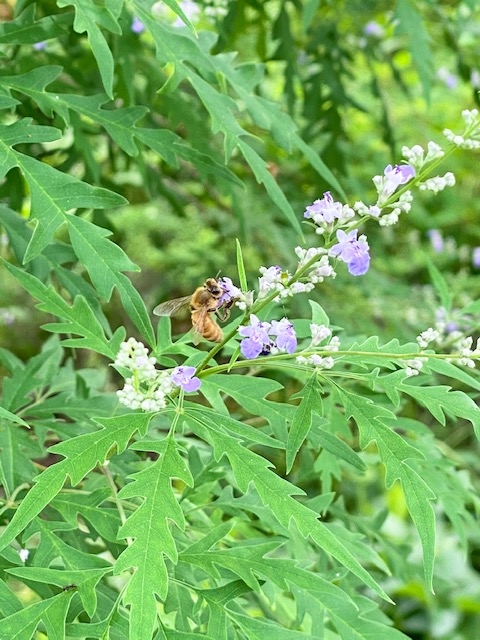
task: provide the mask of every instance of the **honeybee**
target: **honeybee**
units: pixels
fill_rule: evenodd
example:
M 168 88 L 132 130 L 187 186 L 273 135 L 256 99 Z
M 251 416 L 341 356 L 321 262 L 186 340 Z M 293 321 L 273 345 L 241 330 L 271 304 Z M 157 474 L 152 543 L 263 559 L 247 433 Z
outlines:
M 215 312 L 223 322 L 229 317 L 230 308 L 234 302 L 233 298 L 224 303 L 220 303 L 220 299 L 225 292 L 219 282 L 214 278 L 208 278 L 205 282 L 203 286 L 197 288 L 192 295 L 174 299 L 161 303 L 155 307 L 153 311 L 154 315 L 163 316 L 170 316 L 174 315 L 184 307 L 189 305 L 194 336 L 214 342 L 221 342 L 223 334 L 213 315 Z

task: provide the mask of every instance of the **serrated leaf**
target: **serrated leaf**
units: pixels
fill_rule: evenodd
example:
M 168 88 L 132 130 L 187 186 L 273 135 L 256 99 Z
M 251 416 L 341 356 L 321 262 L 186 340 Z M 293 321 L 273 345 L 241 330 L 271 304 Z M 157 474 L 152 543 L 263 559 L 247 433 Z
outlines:
M 61 8 L 69 6 L 73 6 L 75 11 L 75 17 L 73 25 L 74 30 L 80 34 L 86 32 L 93 54 L 95 57 L 105 90 L 109 97 L 113 99 L 113 85 L 114 63 L 113 56 L 106 39 L 100 27 L 102 27 L 116 34 L 121 34 L 121 30 L 116 19 L 107 6 L 102 6 L 95 3 L 91 0 L 57 0 L 57 5 Z
M 112 573 L 112 568 L 108 566 L 103 568 L 72 570 L 45 568 L 44 567 L 19 567 L 8 569 L 7 572 L 21 579 L 31 581 L 47 584 L 53 584 L 63 589 L 68 586 L 73 584 L 78 592 L 86 612 L 90 617 L 94 615 L 97 603 L 97 599 L 95 589 L 99 581 L 106 575 Z
M 106 460 L 110 451 L 115 448 L 117 453 L 124 450 L 135 432 L 145 433 L 152 415 L 143 413 L 139 414 L 132 413 L 126 415 L 109 418 L 98 418 L 94 421 L 101 426 L 101 430 L 78 436 L 64 442 L 54 445 L 50 450 L 65 457 L 62 461 L 47 468 L 36 478 L 36 482 L 27 494 L 16 511 L 12 519 L 4 529 L 0 537 L 0 550 L 6 547 L 43 509 L 60 491 L 68 476 L 74 486 L 99 464 L 103 464 Z
M 31 119 L 23 119 L 9 126 L 0 125 L 0 177 L 16 165 L 21 170 L 29 186 L 31 194 L 31 216 L 37 223 L 24 257 L 25 262 L 32 260 L 49 244 L 60 225 L 70 217 L 65 214 L 68 210 L 78 208 L 103 208 L 119 206 L 127 201 L 121 196 L 101 187 L 94 187 L 33 158 L 16 151 L 13 146 L 20 143 L 46 142 L 58 139 L 59 130 L 49 127 L 31 126 Z
M 480 438 L 480 407 L 467 395 L 460 391 L 452 391 L 451 387 L 442 385 L 440 386 L 420 387 L 403 382 L 400 387 L 401 391 L 411 396 L 426 407 L 437 421 L 444 426 L 446 423 L 446 416 L 450 415 L 468 420 L 473 425 L 477 438 Z
M 71 590 L 57 595 L 44 601 L 35 603 L 7 617 L 0 620 L 0 640 L 31 640 L 38 625 L 43 621 L 49 640 L 65 640 L 64 632 L 66 616 L 70 602 L 74 594 Z
M 122 526 L 118 534 L 120 538 L 130 538 L 134 540 L 119 557 L 115 565 L 115 573 L 135 569 L 124 594 L 124 602 L 130 606 L 130 640 L 144 640 L 151 637 L 157 616 L 157 604 L 155 596 L 165 599 L 168 588 L 168 576 L 164 556 L 168 556 L 176 564 L 178 556 L 176 545 L 168 524 L 167 519 L 173 522 L 182 530 L 186 527 L 182 510 L 172 489 L 172 478 L 178 478 L 189 486 L 193 486 L 193 480 L 184 460 L 180 455 L 173 437 L 169 436 L 162 441 L 143 441 L 133 445 L 134 450 L 151 451 L 160 454 L 158 460 L 132 476 L 133 481 L 122 488 L 118 495 L 122 499 L 142 498 L 143 502 Z
M 208 422 L 213 428 L 223 429 L 228 433 L 237 436 L 247 443 L 254 443 L 273 448 L 284 448 L 284 443 L 269 436 L 260 431 L 233 418 L 228 415 L 219 414 L 217 411 L 213 411 L 205 407 L 198 407 L 194 405 L 186 407 L 186 412 L 196 414 L 204 420 Z
M 149 344 L 154 344 L 154 333 L 148 312 L 140 295 L 131 282 L 121 271 L 137 271 L 138 267 L 130 260 L 120 247 L 107 239 L 109 232 L 81 218 L 68 216 L 68 225 L 73 248 L 80 261 L 87 269 L 93 283 L 101 296 L 109 301 L 114 287 L 117 288 L 123 304 L 131 319 Z
M 397 478 L 401 481 L 409 512 L 415 524 L 421 540 L 424 556 L 424 569 L 426 582 L 432 590 L 433 571 L 435 552 L 435 516 L 431 503 L 436 497 L 429 487 L 421 477 L 408 463 L 408 459 L 425 459 L 423 453 L 413 446 L 407 443 L 390 425 L 395 423 L 395 417 L 390 411 L 379 405 L 374 404 L 372 400 L 346 390 L 337 386 L 336 388 L 345 409 L 346 418 L 353 417 L 359 428 L 361 445 L 364 449 L 373 439 L 377 444 L 378 449 L 386 470 L 386 481 L 387 487 L 391 487 Z
M 310 378 L 301 392 L 297 393 L 294 397 L 302 397 L 300 404 L 296 408 L 288 433 L 286 448 L 286 470 L 287 474 L 291 471 L 295 458 L 311 427 L 312 421 L 312 413 L 316 412 L 322 415 L 322 403 L 317 378 L 316 371 Z
M 317 440 L 324 449 L 333 455 L 338 459 L 344 460 L 348 464 L 363 472 L 365 471 L 367 467 L 363 461 L 345 442 L 335 435 L 323 429 L 316 427 L 314 436 L 316 442 Z
M 269 461 L 243 447 L 236 439 L 224 433 L 219 433 L 194 416 L 188 415 L 189 428 L 213 445 L 217 461 L 224 455 L 228 458 L 240 489 L 245 493 L 250 483 L 253 483 L 263 503 L 270 508 L 280 524 L 287 529 L 292 518 L 303 537 L 310 537 L 318 546 L 331 555 L 383 598 L 390 600 L 386 594 L 370 575 L 360 564 L 355 556 L 355 549 L 347 549 L 325 525 L 318 520 L 318 514 L 291 497 L 304 492 L 269 470 L 272 465 Z
M 246 410 L 267 420 L 272 426 L 278 439 L 286 435 L 285 423 L 292 418 L 295 408 L 291 405 L 265 400 L 266 396 L 282 388 L 279 382 L 264 378 L 254 378 L 234 374 L 228 376 L 218 375 L 212 375 L 202 379 L 202 386 L 208 387 L 210 392 L 215 391 L 218 395 L 226 394 L 230 396 Z
M 31 97 L 47 117 L 52 118 L 54 112 L 59 113 L 68 125 L 68 109 L 59 98 L 59 94 L 50 94 L 44 90 L 50 84 L 57 79 L 62 72 L 63 68 L 58 65 L 46 65 L 44 66 L 35 68 L 23 74 L 19 74 L 14 76 L 0 76 L 0 86 L 2 86 L 7 90 L 13 89 Z
M 59 102 L 75 112 L 79 113 L 103 126 L 108 133 L 112 138 L 125 152 L 131 156 L 136 156 L 138 153 L 138 149 L 135 143 L 135 123 L 143 117 L 148 111 L 147 107 L 139 106 L 125 107 L 113 109 L 101 109 L 102 105 L 108 100 L 108 97 L 103 95 L 89 96 L 82 96 L 70 94 L 61 94 L 59 97 Z
M 90 307 L 83 297 L 77 296 L 72 307 L 54 290 L 52 286 L 48 287 L 32 275 L 1 259 L 7 269 L 33 297 L 40 301 L 38 308 L 43 311 L 50 313 L 65 320 L 63 323 L 49 323 L 43 327 L 50 331 L 83 336 L 78 339 L 66 339 L 62 341 L 65 345 L 81 348 L 86 347 L 114 359 L 125 336 L 125 329 L 120 327 L 110 339 L 106 338 L 103 328 Z
M 29 44 L 33 44 L 66 34 L 71 26 L 72 18 L 69 14 L 48 15 L 35 22 L 36 4 L 29 4 L 15 19 L 6 21 L 0 23 L 0 44 L 13 44 L 18 45 Z

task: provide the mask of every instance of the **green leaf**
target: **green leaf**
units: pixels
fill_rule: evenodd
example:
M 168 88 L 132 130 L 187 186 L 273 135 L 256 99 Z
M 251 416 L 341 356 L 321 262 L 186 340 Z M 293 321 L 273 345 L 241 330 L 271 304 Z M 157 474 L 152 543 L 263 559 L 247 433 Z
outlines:
M 50 94 L 45 91 L 45 88 L 59 77 L 63 69 L 60 65 L 46 65 L 44 66 L 35 68 L 23 74 L 19 74 L 14 76 L 0 76 L 0 86 L 2 86 L 7 90 L 13 89 L 31 97 L 47 117 L 52 118 L 54 113 L 59 113 L 68 125 L 68 109 L 59 98 L 59 94 Z
M 104 464 L 110 452 L 115 448 L 118 454 L 125 449 L 134 433 L 138 431 L 144 433 L 147 428 L 152 415 L 143 413 L 139 414 L 132 413 L 112 418 L 98 418 L 94 421 L 101 426 L 101 430 L 75 437 L 51 447 L 50 451 L 65 456 L 65 459 L 47 468 L 36 478 L 36 482 L 27 494 L 16 511 L 12 519 L 5 528 L 0 537 L 0 550 L 5 548 L 49 503 L 60 491 L 69 476 L 73 486 L 77 484 L 93 469 L 99 464 Z
M 168 556 L 173 563 L 177 563 L 178 555 L 175 542 L 167 520 L 174 522 L 183 531 L 185 527 L 185 521 L 182 510 L 172 488 L 172 478 L 178 478 L 189 486 L 193 486 L 193 480 L 184 460 L 180 455 L 178 448 L 173 437 L 169 436 L 162 441 L 143 441 L 132 445 L 135 450 L 155 452 L 159 454 L 158 460 L 132 476 L 133 481 L 122 488 L 118 495 L 120 499 L 142 498 L 142 504 L 126 521 L 119 531 L 119 538 L 133 538 L 133 541 L 119 557 L 115 565 L 115 573 L 135 569 L 124 595 L 124 603 L 130 606 L 130 640 L 144 640 L 151 637 L 157 618 L 157 605 L 155 594 L 165 600 L 168 588 L 168 576 L 164 556 Z
M 303 493 L 302 490 L 275 474 L 268 468 L 272 466 L 269 461 L 243 447 L 237 440 L 224 432 L 220 433 L 196 417 L 189 414 L 187 421 L 190 428 L 200 437 L 213 445 L 217 461 L 225 454 L 228 458 L 240 490 L 246 492 L 250 483 L 253 483 L 263 503 L 270 508 L 276 519 L 287 530 L 292 518 L 295 522 L 298 529 L 304 538 L 310 537 L 318 546 L 331 555 L 383 598 L 390 600 L 386 594 L 359 562 L 355 556 L 355 548 L 349 549 L 318 519 L 318 515 L 291 496 Z
M 268 194 L 272 200 L 284 214 L 297 232 L 302 235 L 301 227 L 297 216 L 283 193 L 280 189 L 277 183 L 268 169 L 266 162 L 258 155 L 256 151 L 242 140 L 238 140 L 238 146 L 243 155 L 253 171 L 258 183 L 263 183 L 266 189 Z
M 470 421 L 474 428 L 476 436 L 480 439 L 480 407 L 467 395 L 460 391 L 452 391 L 451 387 L 443 385 L 439 386 L 424 387 L 420 387 L 404 382 L 399 387 L 401 391 L 411 396 L 426 407 L 437 421 L 444 426 L 446 423 L 446 415 L 450 415 Z
M 29 426 L 23 419 L 7 410 L 0 406 L 0 419 L 10 421 L 19 424 L 28 428 L 29 428 Z
M 88 96 L 81 96 L 70 94 L 62 94 L 57 97 L 59 102 L 75 112 L 79 113 L 103 126 L 114 141 L 130 156 L 136 156 L 139 152 L 134 140 L 135 136 L 135 123 L 142 118 L 148 113 L 148 109 L 142 106 L 124 107 L 113 109 L 102 109 L 101 106 L 107 102 L 108 97 L 104 95 Z
M 114 63 L 113 56 L 106 39 L 100 27 L 102 27 L 116 34 L 121 34 L 121 30 L 116 19 L 107 6 L 102 6 L 95 3 L 91 0 L 57 0 L 57 5 L 61 8 L 72 5 L 75 10 L 75 17 L 73 27 L 76 32 L 80 34 L 86 32 L 101 75 L 104 88 L 109 97 L 113 99 L 113 85 Z
M 337 436 L 324 429 L 316 427 L 313 438 L 311 439 L 319 442 L 322 447 L 338 459 L 344 460 L 348 464 L 362 472 L 366 471 L 367 467 L 361 458 L 342 440 Z
M 416 67 L 426 103 L 430 101 L 430 93 L 434 67 L 433 62 L 432 54 L 429 43 L 429 37 L 426 31 L 422 17 L 412 0 L 397 0 L 395 14 L 398 21 L 397 30 L 401 33 L 406 35 L 408 40 L 408 44 L 413 61 Z
M 35 567 L 18 567 L 7 569 L 8 573 L 17 577 L 23 580 L 32 581 L 47 584 L 53 584 L 63 589 L 68 586 L 74 585 L 79 594 L 86 612 L 89 616 L 93 616 L 95 612 L 97 604 L 97 600 L 95 588 L 100 580 L 106 575 L 112 573 L 112 568 L 108 566 L 103 568 L 75 570 L 58 569 Z
M 67 591 L 46 600 L 32 604 L 17 612 L 0 620 L 0 639 L 5 640 L 31 640 L 34 636 L 35 630 L 42 621 L 49 640 L 65 640 L 64 630 L 66 617 L 70 602 L 74 594 L 74 591 Z
M 286 438 L 285 422 L 291 420 L 295 410 L 294 406 L 283 403 L 265 400 L 266 396 L 282 388 L 278 382 L 264 378 L 253 378 L 246 376 L 232 374 L 228 376 L 220 375 L 212 375 L 202 379 L 202 393 L 204 389 L 211 393 L 215 392 L 220 396 L 226 394 L 232 397 L 241 407 L 255 415 L 261 416 L 271 424 L 278 439 Z
M 449 285 L 441 273 L 431 260 L 428 259 L 426 264 L 428 268 L 429 274 L 440 301 L 441 305 L 445 310 L 449 311 L 452 305 L 453 295 Z
M 248 285 L 244 263 L 241 245 L 239 240 L 236 238 L 236 254 L 237 270 L 239 281 L 241 291 L 246 292 L 248 291 Z
M 91 280 L 101 296 L 107 300 L 111 297 L 113 287 L 117 288 L 123 304 L 130 318 L 149 344 L 154 345 L 154 333 L 148 312 L 141 297 L 128 278 L 120 271 L 138 271 L 138 267 L 129 259 L 120 247 L 107 239 L 109 232 L 81 218 L 68 216 L 68 225 L 73 248 L 80 261 L 88 270 Z
M 316 371 L 314 372 L 302 391 L 292 396 L 292 398 L 301 397 L 302 400 L 296 409 L 289 429 L 286 448 L 286 469 L 287 475 L 291 471 L 295 458 L 311 427 L 312 421 L 312 413 L 316 412 L 322 415 L 322 404 Z
M 194 26 L 186 15 L 181 7 L 176 0 L 163 0 L 163 1 L 175 14 L 179 16 L 182 20 L 191 30 L 195 35 L 196 31 Z
M 104 330 L 86 300 L 82 296 L 77 296 L 71 308 L 52 286 L 48 287 L 35 277 L 27 272 L 20 269 L 0 258 L 7 269 L 33 297 L 42 302 L 37 306 L 41 310 L 66 320 L 62 323 L 50 323 L 43 326 L 47 330 L 60 333 L 76 334 L 82 337 L 78 339 L 67 338 L 61 342 L 67 346 L 81 348 L 88 348 L 107 356 L 113 360 L 117 355 L 120 344 L 125 339 L 125 329 L 121 326 L 110 339 L 106 338 Z
M 31 119 L 23 119 L 9 126 L 0 125 L 0 178 L 16 165 L 21 170 L 28 184 L 31 194 L 31 217 L 36 219 L 37 223 L 24 257 L 24 263 L 32 260 L 50 243 L 55 233 L 62 223 L 73 216 L 67 216 L 66 211 L 76 208 L 104 208 L 118 206 L 126 202 L 124 198 L 106 189 L 94 187 L 33 158 L 16 151 L 13 146 L 20 143 L 46 142 L 58 139 L 59 131 L 50 127 L 31 126 Z
M 0 44 L 12 44 L 16 45 L 29 44 L 33 44 L 64 35 L 68 32 L 72 22 L 72 17 L 68 13 L 64 13 L 57 15 L 47 15 L 35 22 L 36 4 L 29 4 L 15 19 L 6 21 L 0 23 Z
M 401 481 L 408 509 L 415 524 L 421 540 L 424 556 L 424 568 L 426 581 L 432 591 L 433 570 L 435 553 L 435 514 L 430 503 L 436 496 L 422 478 L 408 463 L 409 459 L 425 459 L 423 453 L 413 446 L 407 443 L 390 425 L 395 423 L 395 416 L 389 411 L 380 405 L 376 405 L 371 399 L 355 394 L 337 386 L 336 389 L 345 408 L 345 418 L 353 417 L 358 426 L 360 433 L 360 440 L 362 448 L 366 448 L 371 441 L 375 441 L 386 470 L 386 481 L 387 487 L 391 487 L 397 478 Z

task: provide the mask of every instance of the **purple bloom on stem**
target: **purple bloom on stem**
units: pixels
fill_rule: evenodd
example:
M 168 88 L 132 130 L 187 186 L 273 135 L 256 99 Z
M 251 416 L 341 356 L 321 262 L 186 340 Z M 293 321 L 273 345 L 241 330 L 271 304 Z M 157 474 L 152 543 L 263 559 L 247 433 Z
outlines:
M 225 277 L 218 280 L 218 282 L 224 293 L 223 293 L 218 302 L 218 306 L 220 306 L 231 300 L 240 296 L 241 292 L 239 288 L 235 286 L 230 278 Z
M 340 216 L 342 209 L 341 205 L 333 200 L 330 192 L 325 192 L 323 199 L 316 199 L 313 204 L 306 207 L 306 211 L 304 213 L 304 218 L 311 218 L 317 224 L 321 224 L 322 222 L 331 223 Z
M 365 274 L 368 270 L 370 262 L 369 250 L 369 246 L 364 236 L 357 240 L 357 236 L 358 230 L 356 229 L 347 233 L 342 230 L 337 230 L 337 238 L 339 242 L 330 249 L 330 255 L 338 257 L 348 265 L 348 270 L 351 275 L 357 276 Z
M 284 318 L 279 321 L 272 321 L 272 325 L 269 334 L 277 337 L 275 342 L 278 349 L 291 354 L 296 350 L 297 344 L 297 338 L 293 326 L 287 318 Z
M 384 195 L 391 195 L 399 185 L 407 183 L 410 180 L 415 176 L 415 170 L 410 164 L 406 164 L 402 165 L 395 165 L 395 167 L 389 165 L 385 168 L 384 173 L 386 180 L 383 190 Z
M 41 41 L 34 44 L 33 45 L 34 50 L 38 51 L 46 49 L 46 43 L 45 41 Z
M 196 371 L 196 367 L 186 366 L 180 366 L 175 368 L 172 372 L 171 377 L 172 382 L 177 386 L 180 386 L 184 391 L 189 392 L 197 391 L 201 384 L 201 380 L 197 377 L 193 377 Z
M 249 359 L 253 359 L 257 357 L 270 346 L 270 339 L 268 333 L 271 325 L 267 322 L 262 322 L 253 313 L 250 317 L 250 325 L 240 327 L 238 331 L 240 335 L 244 338 L 241 342 L 240 347 L 241 351 L 245 358 Z

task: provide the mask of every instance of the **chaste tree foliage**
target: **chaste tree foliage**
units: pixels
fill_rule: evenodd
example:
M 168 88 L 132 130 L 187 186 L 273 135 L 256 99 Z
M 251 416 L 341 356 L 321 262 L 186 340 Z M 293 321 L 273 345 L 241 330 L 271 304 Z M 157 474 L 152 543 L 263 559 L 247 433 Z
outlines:
M 82 638 L 122 640 L 273 639 L 355 640 L 447 637 L 474 640 L 479 618 L 478 457 L 480 379 L 476 368 L 480 302 L 475 301 L 470 253 L 480 238 L 467 232 L 471 176 L 458 157 L 478 158 L 480 125 L 476 111 L 479 7 L 475 0 L 460 3 L 396 0 L 388 9 L 380 2 L 297 0 L 199 0 L 195 2 L 136 0 L 8 0 L 0 6 L 0 222 L 2 233 L 0 464 L 0 640 Z M 222 298 L 203 310 L 208 323 L 221 315 L 223 337 L 214 344 L 191 334 L 189 320 L 151 316 L 158 301 L 188 295 L 213 276 L 222 284 Z M 427 122 L 427 106 L 441 77 L 464 88 L 450 122 L 442 109 Z M 417 140 L 394 126 L 395 99 L 424 110 L 425 135 Z M 450 253 L 437 227 L 443 225 L 464 249 Z M 427 248 L 418 235 L 430 229 L 438 249 Z M 438 72 L 444 61 L 455 59 L 456 76 Z M 436 174 L 441 162 L 458 173 Z M 427 216 L 432 209 L 443 211 L 433 224 Z

